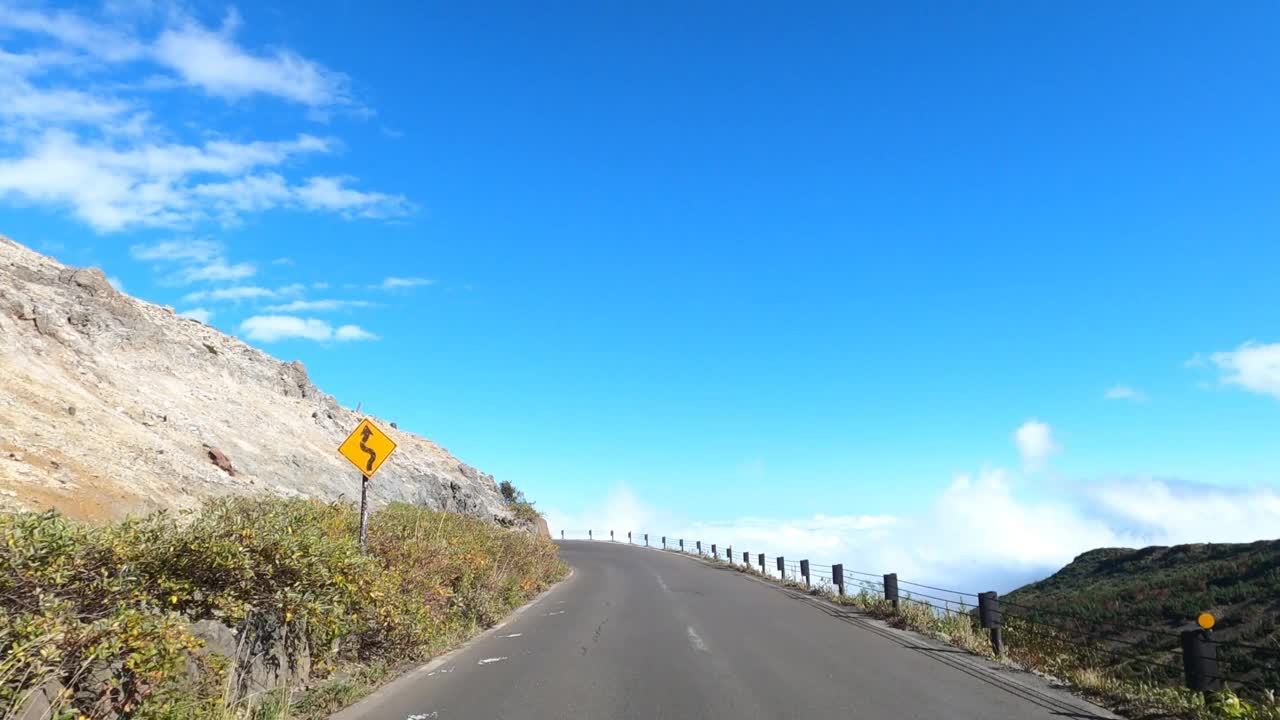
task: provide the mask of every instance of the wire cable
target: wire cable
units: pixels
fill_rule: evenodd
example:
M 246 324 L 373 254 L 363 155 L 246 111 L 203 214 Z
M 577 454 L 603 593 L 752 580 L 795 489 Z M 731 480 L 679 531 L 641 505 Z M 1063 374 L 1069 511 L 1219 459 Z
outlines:
M 923 588 L 940 592 L 952 593 L 958 595 L 962 595 L 976 598 L 980 596 L 975 593 L 970 593 L 948 589 L 936 587 L 904 580 L 899 580 L 899 585 L 905 585 Z
M 1105 624 L 1117 628 L 1135 632 L 1154 634 L 1173 635 L 1170 630 L 1129 625 L 1120 621 L 1084 617 L 1064 611 L 1050 608 L 1033 607 L 1000 599 L 996 602 L 999 608 L 1011 607 L 1030 612 L 1036 612 L 1066 618 L 1077 622 L 1091 624 Z

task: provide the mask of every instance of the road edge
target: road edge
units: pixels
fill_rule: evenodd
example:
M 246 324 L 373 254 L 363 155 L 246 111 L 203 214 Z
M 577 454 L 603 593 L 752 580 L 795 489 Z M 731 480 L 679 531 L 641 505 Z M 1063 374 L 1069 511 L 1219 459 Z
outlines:
M 530 601 L 509 613 L 498 623 L 482 632 L 475 635 L 448 651 L 434 657 L 425 663 L 404 672 L 348 706 L 328 716 L 330 720 L 356 720 L 386 697 L 395 694 L 411 683 L 448 662 L 458 654 L 471 647 L 475 643 L 501 630 L 533 607 L 540 603 L 551 594 L 564 587 L 575 577 L 576 571 L 570 566 L 567 574 Z

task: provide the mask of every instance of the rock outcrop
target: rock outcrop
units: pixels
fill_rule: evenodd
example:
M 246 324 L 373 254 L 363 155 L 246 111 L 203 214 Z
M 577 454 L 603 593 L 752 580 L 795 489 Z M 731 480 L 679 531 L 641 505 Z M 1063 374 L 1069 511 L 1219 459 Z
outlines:
M 233 494 L 266 493 L 323 499 L 358 498 L 358 477 L 335 449 L 361 418 L 312 384 L 302 363 L 280 361 L 205 324 L 117 292 L 100 270 L 70 268 L 0 236 L 0 510 L 57 508 L 80 519 L 112 519 L 158 509 L 196 507 L 204 498 Z M 398 450 L 369 487 L 374 504 L 405 501 L 507 524 L 513 522 L 492 478 L 461 462 L 433 442 L 373 418 L 397 442 Z

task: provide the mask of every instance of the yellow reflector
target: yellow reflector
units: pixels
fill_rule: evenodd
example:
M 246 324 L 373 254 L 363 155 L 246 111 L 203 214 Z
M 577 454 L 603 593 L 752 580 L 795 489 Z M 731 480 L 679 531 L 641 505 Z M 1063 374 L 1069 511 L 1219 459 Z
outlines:
M 1215 624 L 1215 619 L 1213 615 L 1206 612 L 1207 613 L 1202 613 L 1198 616 L 1197 621 L 1198 625 L 1204 629 L 1208 630 L 1213 628 Z

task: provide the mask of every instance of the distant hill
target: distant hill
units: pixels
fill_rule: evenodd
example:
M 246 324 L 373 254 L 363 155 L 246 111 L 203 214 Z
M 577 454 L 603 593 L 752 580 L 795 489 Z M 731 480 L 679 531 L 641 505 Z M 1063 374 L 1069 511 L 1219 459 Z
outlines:
M 1272 687 L 1280 685 L 1280 539 L 1246 544 L 1198 544 L 1138 549 L 1104 548 L 1084 553 L 1051 577 L 1018 589 L 1001 599 L 1008 615 L 1069 629 L 1076 635 L 1102 638 L 1098 646 L 1116 655 L 1106 656 L 1121 664 L 1125 655 L 1181 667 L 1177 634 L 1205 610 L 1218 618 L 1213 638 L 1223 643 L 1219 648 L 1223 674 Z M 1135 660 L 1131 666 L 1146 669 L 1152 667 Z

